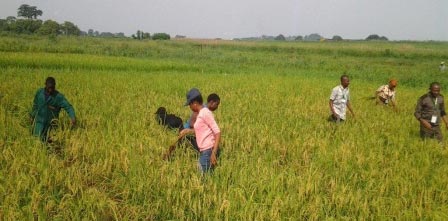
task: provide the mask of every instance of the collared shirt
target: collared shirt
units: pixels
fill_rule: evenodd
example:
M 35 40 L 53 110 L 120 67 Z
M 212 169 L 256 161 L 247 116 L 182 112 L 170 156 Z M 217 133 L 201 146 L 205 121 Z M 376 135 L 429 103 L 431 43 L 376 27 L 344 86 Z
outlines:
M 216 141 L 215 138 L 215 134 L 216 134 L 220 133 L 220 129 L 217 124 L 215 120 L 212 112 L 207 108 L 202 108 L 199 112 L 195 123 L 194 124 L 194 129 L 199 150 L 201 152 L 208 149 L 213 148 L 214 145 Z
M 378 97 L 379 96 L 385 100 L 394 100 L 395 98 L 395 90 L 391 90 L 389 87 L 389 85 L 384 85 L 380 87 L 375 91 L 378 93 Z
M 349 88 L 343 88 L 343 86 L 341 85 L 337 85 L 339 86 L 334 87 L 331 94 L 330 98 L 333 102 L 333 107 L 335 112 L 339 115 L 341 119 L 345 120 L 346 112 L 346 106 L 350 99 Z
M 424 119 L 428 121 L 430 121 L 433 116 L 437 116 L 437 122 L 432 124 L 437 125 L 440 123 L 440 118 L 446 115 L 445 110 L 444 101 L 444 97 L 441 95 L 436 96 L 438 97 L 433 97 L 431 93 L 428 93 L 420 97 L 417 103 L 414 115 L 417 119 Z
M 58 117 L 60 112 L 61 108 L 67 112 L 71 119 L 75 119 L 75 112 L 72 106 L 67 100 L 63 94 L 57 91 L 52 95 L 47 95 L 45 92 L 45 88 L 40 88 L 36 93 L 33 101 L 33 105 L 32 110 L 30 114 L 32 118 L 34 118 L 36 122 L 47 124 L 51 123 L 51 120 Z

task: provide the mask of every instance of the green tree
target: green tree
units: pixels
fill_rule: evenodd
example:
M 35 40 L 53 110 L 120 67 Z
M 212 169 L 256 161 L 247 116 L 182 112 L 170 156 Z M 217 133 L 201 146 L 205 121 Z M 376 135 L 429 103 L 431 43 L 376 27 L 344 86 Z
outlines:
M 334 36 L 333 36 L 332 40 L 335 41 L 341 41 L 344 39 L 340 36 L 336 35 Z
M 42 26 L 42 20 L 33 20 L 23 19 L 19 19 L 10 25 L 10 31 L 20 34 L 31 34 L 36 33 L 38 29 Z
M 79 36 L 81 31 L 80 30 L 76 25 L 71 22 L 67 21 L 65 21 L 61 26 L 61 28 L 62 34 L 67 35 L 74 35 Z
M 60 34 L 60 29 L 61 29 L 60 25 L 56 22 L 52 20 L 46 20 L 43 24 L 39 29 L 37 33 L 39 34 L 46 35 L 56 35 Z
M 280 41 L 284 41 L 287 39 L 283 36 L 285 35 L 280 34 L 274 38 L 276 39 L 275 40 Z
M 170 40 L 170 35 L 166 33 L 155 33 L 154 35 L 153 33 L 152 39 L 155 40 Z
M 8 24 L 9 25 L 10 25 L 16 21 L 17 20 L 16 17 L 12 16 L 8 16 L 6 19 L 6 20 Z
M 42 16 L 43 12 L 40 10 L 38 10 L 36 6 L 30 6 L 26 4 L 22 4 L 18 9 L 18 14 L 17 12 L 18 17 L 24 17 L 28 19 L 37 19 L 37 16 Z

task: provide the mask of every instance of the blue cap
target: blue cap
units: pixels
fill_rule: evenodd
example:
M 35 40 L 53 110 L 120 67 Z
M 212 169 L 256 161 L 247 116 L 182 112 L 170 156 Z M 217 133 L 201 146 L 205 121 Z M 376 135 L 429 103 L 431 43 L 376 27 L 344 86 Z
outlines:
M 193 88 L 189 90 L 186 95 L 186 103 L 184 105 L 186 106 L 190 104 L 192 100 L 201 95 L 201 94 L 197 88 Z

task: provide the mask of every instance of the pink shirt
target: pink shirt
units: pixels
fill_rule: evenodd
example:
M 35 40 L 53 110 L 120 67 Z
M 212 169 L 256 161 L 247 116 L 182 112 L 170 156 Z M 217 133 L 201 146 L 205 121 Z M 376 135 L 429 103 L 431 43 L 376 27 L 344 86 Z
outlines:
M 211 111 L 207 108 L 202 108 L 199 112 L 195 123 L 194 124 L 194 129 L 196 137 L 196 139 L 199 149 L 201 152 L 208 149 L 213 148 L 213 147 L 215 143 L 215 134 L 220 133 L 220 130 L 217 124 Z

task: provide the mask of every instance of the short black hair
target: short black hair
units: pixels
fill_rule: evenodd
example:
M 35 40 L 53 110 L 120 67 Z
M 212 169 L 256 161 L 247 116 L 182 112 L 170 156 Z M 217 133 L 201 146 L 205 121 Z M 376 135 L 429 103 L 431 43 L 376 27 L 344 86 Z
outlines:
M 207 102 L 215 101 L 216 102 L 220 101 L 220 97 L 215 93 L 213 93 L 209 95 L 207 99 Z
M 51 77 L 47 77 L 45 83 L 47 85 L 52 86 L 56 86 L 56 83 L 55 78 Z
M 439 82 L 432 82 L 430 85 L 429 90 L 430 88 L 430 91 L 433 86 L 437 86 L 441 87 L 441 86 Z
M 344 78 L 350 79 L 349 78 L 349 76 L 347 74 L 343 74 L 340 78 L 341 82 L 343 79 Z
M 203 103 L 203 99 L 202 95 L 199 95 L 197 96 L 191 100 L 189 104 L 190 104 L 196 101 L 197 102 L 202 105 Z

